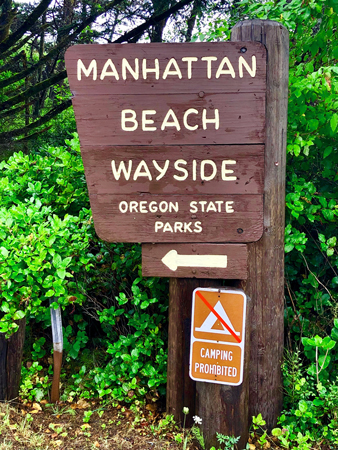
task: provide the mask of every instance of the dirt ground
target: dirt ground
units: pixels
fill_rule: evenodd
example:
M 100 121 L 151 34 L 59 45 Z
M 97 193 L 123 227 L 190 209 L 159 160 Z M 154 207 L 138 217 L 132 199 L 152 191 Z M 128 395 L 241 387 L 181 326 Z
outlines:
M 165 413 L 159 411 L 157 405 L 147 405 L 143 408 L 135 406 L 132 410 L 127 407 L 115 404 L 102 404 L 81 399 L 77 403 L 52 405 L 46 402 L 36 403 L 0 403 L 0 450 L 49 450 L 53 449 L 66 450 L 92 450 L 96 449 L 107 450 L 160 450 L 170 449 L 175 450 L 182 449 L 182 429 L 178 428 L 172 419 L 166 417 Z M 191 450 L 196 450 L 199 448 L 191 441 L 187 448 Z

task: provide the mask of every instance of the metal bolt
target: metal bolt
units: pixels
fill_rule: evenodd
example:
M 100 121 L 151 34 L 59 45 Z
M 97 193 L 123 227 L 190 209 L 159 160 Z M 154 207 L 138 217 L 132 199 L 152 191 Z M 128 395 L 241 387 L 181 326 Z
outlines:
M 247 48 L 246 47 L 242 47 L 240 50 L 241 53 L 245 53 L 247 50 Z
M 237 231 L 237 233 L 242 234 L 243 233 L 243 229 L 242 228 L 238 228 Z
M 200 98 L 203 98 L 205 94 L 204 91 L 200 91 L 198 95 Z

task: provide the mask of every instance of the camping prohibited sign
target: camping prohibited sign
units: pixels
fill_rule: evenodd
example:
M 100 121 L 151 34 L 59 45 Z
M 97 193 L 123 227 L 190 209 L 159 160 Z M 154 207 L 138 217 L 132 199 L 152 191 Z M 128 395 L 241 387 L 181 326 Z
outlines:
M 193 291 L 192 313 L 190 359 L 190 376 L 193 380 L 228 385 L 241 385 L 243 378 L 245 327 L 246 295 L 240 290 L 198 288 Z

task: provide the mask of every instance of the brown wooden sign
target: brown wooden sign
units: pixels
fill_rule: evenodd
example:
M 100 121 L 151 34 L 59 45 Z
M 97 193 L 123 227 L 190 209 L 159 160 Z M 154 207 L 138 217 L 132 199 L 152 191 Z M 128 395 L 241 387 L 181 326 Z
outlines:
M 247 246 L 243 244 L 142 244 L 142 275 L 147 276 L 190 278 L 234 279 L 240 279 L 245 280 L 247 277 Z
M 229 43 L 77 45 L 66 52 L 66 63 L 77 123 L 95 227 L 99 236 L 107 242 L 250 242 L 259 240 L 263 232 L 263 202 L 266 70 L 266 51 L 264 45 L 254 42 Z
M 243 380 L 243 372 L 245 329 L 246 296 L 243 291 L 237 290 L 206 288 L 198 288 L 193 291 L 190 357 L 190 377 L 197 381 L 203 381 L 211 383 L 234 385 L 240 385 Z

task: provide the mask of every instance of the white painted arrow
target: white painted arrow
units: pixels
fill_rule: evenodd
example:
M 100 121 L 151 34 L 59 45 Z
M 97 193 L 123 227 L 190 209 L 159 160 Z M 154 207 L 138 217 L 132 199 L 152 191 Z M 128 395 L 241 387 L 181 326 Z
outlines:
M 227 268 L 227 255 L 179 255 L 176 250 L 170 250 L 161 260 L 171 271 L 176 271 L 178 267 L 192 267 L 215 268 Z

